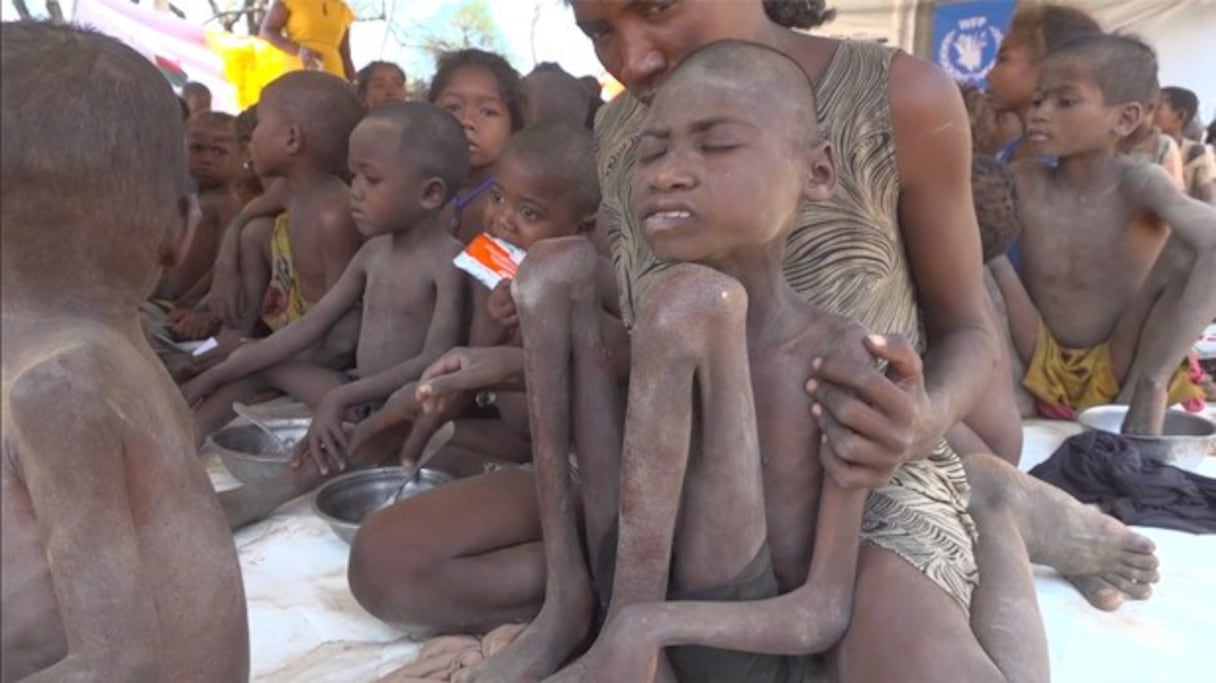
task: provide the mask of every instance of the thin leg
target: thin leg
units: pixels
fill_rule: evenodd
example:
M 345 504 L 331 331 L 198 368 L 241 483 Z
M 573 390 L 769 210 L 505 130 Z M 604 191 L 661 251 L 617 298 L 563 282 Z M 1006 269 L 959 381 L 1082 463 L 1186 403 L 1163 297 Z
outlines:
M 346 382 L 344 375 L 331 369 L 300 360 L 290 360 L 266 369 L 263 374 L 268 384 L 313 408 L 319 404 L 326 394 Z
M 989 263 L 989 269 L 998 286 L 1005 304 L 1009 327 L 1015 347 L 1023 363 L 1028 365 L 1033 358 L 1037 347 L 1039 327 L 1041 323 L 1041 317 L 1018 275 L 1006 258 L 1002 255 Z
M 590 629 L 595 597 L 578 524 L 568 462 L 576 430 L 587 429 L 608 443 L 592 444 L 585 434 L 577 438 L 579 447 L 589 449 L 578 456 L 590 466 L 587 476 L 600 476 L 610 467 L 594 460 L 613 450 L 612 426 L 598 428 L 614 414 L 574 418 L 570 411 L 582 412 L 603 404 L 603 398 L 582 396 L 583 392 L 611 389 L 587 367 L 572 373 L 572 366 L 592 362 L 585 351 L 575 351 L 575 345 L 596 343 L 573 326 L 587 323 L 588 308 L 596 303 L 594 277 L 596 258 L 593 246 L 579 238 L 546 241 L 532 248 L 512 288 L 525 342 L 525 369 L 545 567 L 545 598 L 540 613 L 512 644 L 482 666 L 467 672 L 461 681 L 509 681 L 536 680 L 556 670 L 585 639 Z M 612 507 L 584 512 L 602 525 L 616 512 L 613 489 L 588 497 L 586 504 Z M 584 479 L 583 492 L 588 494 L 596 485 Z M 590 330 L 597 330 L 593 308 Z
M 352 544 L 348 575 L 351 591 L 362 606 L 381 620 L 407 628 L 414 634 L 485 632 L 506 622 L 527 620 L 538 612 L 544 593 L 545 571 L 533 474 L 520 469 L 507 469 L 449 483 L 378 512 L 363 523 Z
M 829 654 L 828 661 L 833 680 L 844 683 L 904 681 L 909 682 L 966 681 L 970 683 L 1006 680 L 1001 672 L 980 646 L 962 609 L 941 589 L 915 568 L 893 553 L 870 544 L 863 544 L 860 554 L 852 620 L 844 638 Z
M 1071 581 L 1094 606 L 1107 611 L 1116 609 L 1126 596 L 1143 600 L 1151 595 L 1151 584 L 1160 579 L 1154 543 L 1113 518 L 1085 505 L 1059 489 L 1019 471 L 987 454 L 968 454 L 962 460 L 973 492 L 969 510 L 976 521 L 981 537 L 1008 533 L 1002 521 L 994 531 L 985 527 L 995 514 L 1008 515 L 1025 547 L 1030 561 L 1054 568 Z M 986 570 L 980 565 L 981 577 Z
M 271 388 L 260 377 L 255 375 L 221 387 L 205 399 L 194 411 L 194 418 L 197 438 L 200 446 L 204 439 L 232 421 L 235 416 L 231 406 L 235 402 L 249 402 Z

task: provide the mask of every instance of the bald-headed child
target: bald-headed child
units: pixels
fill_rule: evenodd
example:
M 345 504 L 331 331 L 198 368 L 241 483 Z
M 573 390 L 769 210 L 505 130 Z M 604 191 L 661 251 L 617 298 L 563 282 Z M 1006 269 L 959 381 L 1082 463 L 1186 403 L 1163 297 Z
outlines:
M 196 185 L 201 217 L 188 253 L 182 263 L 166 271 L 155 295 L 172 303 L 173 307 L 169 315 L 170 329 L 180 340 L 196 340 L 212 335 L 219 327 L 218 317 L 208 310 L 196 309 L 210 288 L 216 259 L 225 227 L 240 210 L 243 202 L 238 188 L 241 177 L 241 146 L 237 138 L 236 119 L 229 114 L 208 111 L 193 115 L 186 123 L 186 143 L 188 170 Z
M 3 149 L 0 177 L 3 336 L 2 507 L 2 680 L 241 681 L 249 677 L 249 644 L 245 602 L 236 550 L 206 472 L 195 456 L 188 409 L 145 339 L 136 314 L 164 268 L 177 263 L 189 241 L 187 179 L 178 104 L 162 75 L 141 55 L 110 38 L 64 25 L 5 22 L 0 28 L 0 133 Z
M 375 109 L 355 128 L 350 141 L 350 168 L 354 174 L 349 210 L 366 241 L 333 287 L 304 315 L 267 338 L 236 350 L 228 359 L 182 386 L 189 403 L 215 401 L 214 391 L 231 382 L 244 381 L 277 388 L 316 408 L 308 438 L 301 444 L 311 458 L 310 466 L 261 487 L 269 491 L 288 490 L 304 492 L 327 474 L 345 468 L 346 435 L 341 424 L 380 404 L 401 386 L 416 379 L 430 362 L 459 342 L 462 306 L 462 275 L 451 263 L 463 247 L 441 227 L 440 215 L 468 173 L 468 151 L 457 119 L 432 105 L 421 103 L 389 103 Z M 362 308 L 357 354 L 357 379 L 349 382 L 345 374 L 295 356 L 322 341 L 335 326 Z M 234 525 L 268 513 L 286 499 L 253 487 L 242 492 L 238 514 L 229 509 Z
M 1187 197 L 1170 177 L 1156 165 L 1119 154 L 1120 144 L 1138 128 L 1157 92 L 1157 63 L 1152 49 L 1135 38 L 1113 35 L 1092 35 L 1071 40 L 1052 53 L 1042 65 L 1026 138 L 1036 155 L 1059 157 L 1055 168 L 1033 159 L 1014 165 L 1022 227 L 1022 282 L 1005 262 L 993 264 L 1008 309 L 1015 345 L 1028 367 L 1023 384 L 1041 404 L 1063 413 L 1117 401 L 1131 403 L 1124 432 L 1160 434 L 1166 405 L 1199 398 L 1203 392 L 1188 379 L 1183 362 L 1192 342 L 1216 313 L 1216 209 Z
M 363 117 L 364 109 L 350 85 L 325 72 L 295 71 L 276 79 L 263 90 L 250 143 L 251 158 L 260 177 L 277 180 L 274 200 L 284 208 L 272 224 L 264 223 L 241 233 L 241 281 L 248 303 L 261 301 L 261 306 L 246 305 L 234 336 L 250 337 L 259 321 L 275 332 L 298 320 L 336 284 L 363 241 L 351 215 L 349 187 L 338 177 L 347 167 L 347 150 L 352 131 Z M 305 364 L 337 369 L 348 366 L 358 338 L 359 313 L 356 307 L 313 344 L 297 350 Z M 210 399 L 197 407 L 196 416 L 200 439 L 232 420 L 231 403 L 256 397 L 264 383 L 236 377 L 230 386 L 209 385 L 206 392 L 192 394 L 195 399 L 208 394 Z M 297 380 L 291 375 L 274 383 L 277 388 L 289 391 Z
M 591 232 L 600 197 L 590 133 L 579 124 L 551 121 L 527 127 L 511 138 L 498 165 L 499 170 L 490 189 L 483 219 L 487 234 L 526 253 L 541 241 Z M 395 425 L 413 424 L 400 454 L 404 461 L 415 461 L 438 427 L 449 419 L 455 419 L 453 438 L 433 463 L 458 475 L 479 472 L 488 463 L 526 462 L 530 459 L 528 415 L 525 395 L 520 387 L 468 386 L 454 398 L 441 378 L 438 387 L 422 382 L 429 409 L 424 417 L 415 382 L 396 392 L 383 409 L 356 427 L 351 444 L 360 445 Z M 509 278 L 502 279 L 492 291 L 470 274 L 466 279 L 470 291 L 472 315 L 467 336 L 468 347 L 497 347 L 504 362 L 522 364 L 522 341 Z M 610 280 L 610 263 L 600 264 Z M 469 412 L 475 400 L 481 410 Z M 612 325 L 609 314 L 602 323 Z

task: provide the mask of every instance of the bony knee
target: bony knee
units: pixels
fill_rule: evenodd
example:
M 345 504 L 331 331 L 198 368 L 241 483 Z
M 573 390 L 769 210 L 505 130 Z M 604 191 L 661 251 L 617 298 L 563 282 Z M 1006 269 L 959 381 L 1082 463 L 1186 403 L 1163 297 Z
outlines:
M 537 304 L 545 292 L 556 292 L 579 284 L 594 286 L 598 257 L 594 245 L 584 238 L 576 236 L 540 240 L 529 249 L 527 257 L 521 265 L 512 286 L 512 294 L 517 306 L 522 307 Z
M 677 340 L 690 338 L 697 331 L 709 332 L 724 331 L 745 324 L 748 300 L 745 289 L 738 281 L 717 271 L 698 265 L 682 264 L 666 270 L 647 292 L 641 303 L 638 325 L 640 329 L 648 329 L 651 333 Z

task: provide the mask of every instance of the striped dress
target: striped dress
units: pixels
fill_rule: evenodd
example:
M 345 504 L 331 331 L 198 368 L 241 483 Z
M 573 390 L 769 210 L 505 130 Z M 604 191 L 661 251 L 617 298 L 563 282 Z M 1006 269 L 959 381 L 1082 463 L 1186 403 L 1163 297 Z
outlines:
M 871 330 L 901 335 L 919 345 L 920 323 L 914 288 L 896 218 L 900 191 L 888 94 L 892 50 L 873 43 L 842 42 L 815 90 L 817 115 L 836 153 L 838 178 L 835 194 L 831 201 L 806 205 L 787 241 L 784 269 L 787 280 L 803 298 L 822 309 L 857 320 Z M 866 539 L 903 557 L 943 588 L 967 611 L 977 576 L 973 550 L 975 529 L 965 509 L 969 489 L 959 457 L 943 441 L 929 458 L 905 465 L 887 486 L 871 494 L 862 531 Z M 637 137 L 646 107 L 625 93 L 603 109 L 597 119 L 596 142 L 602 197 L 599 222 L 610 244 L 621 293 L 622 316 L 631 327 L 636 305 L 664 265 L 652 254 L 629 207 Z

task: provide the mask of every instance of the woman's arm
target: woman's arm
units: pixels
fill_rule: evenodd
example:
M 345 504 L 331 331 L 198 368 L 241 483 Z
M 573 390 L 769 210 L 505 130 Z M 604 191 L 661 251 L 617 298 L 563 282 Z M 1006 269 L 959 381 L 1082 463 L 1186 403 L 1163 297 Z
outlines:
M 999 341 L 986 310 L 979 231 L 971 195 L 969 122 L 957 86 L 938 68 L 915 58 L 899 54 L 892 63 L 890 99 L 901 188 L 898 211 L 900 229 L 923 318 L 927 349 L 922 360 L 913 346 L 897 336 L 871 337 L 866 345 L 874 357 L 889 363 L 885 374 L 872 367 L 840 367 L 830 359 L 823 362 L 808 386 L 826 414 L 820 420 L 827 431 L 848 436 L 833 443 L 836 455 L 855 471 L 852 483 L 873 487 L 885 482 L 905 460 L 926 457 L 950 427 L 967 415 L 997 366 Z
M 891 101 L 896 152 L 902 186 L 899 207 L 900 232 L 906 248 L 925 328 L 924 383 L 932 409 L 919 440 L 934 441 L 969 411 L 991 376 L 998 357 L 998 339 L 986 314 L 979 231 L 971 196 L 970 177 L 970 130 L 967 115 L 956 85 L 938 68 L 911 57 L 897 57 L 892 64 Z
M 265 40 L 286 54 L 293 56 L 298 56 L 301 46 L 285 36 L 283 32 L 290 14 L 289 10 L 281 0 L 273 0 L 259 28 L 259 37 Z

